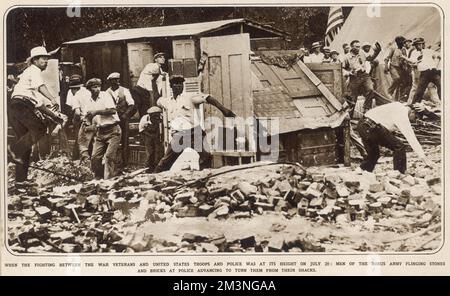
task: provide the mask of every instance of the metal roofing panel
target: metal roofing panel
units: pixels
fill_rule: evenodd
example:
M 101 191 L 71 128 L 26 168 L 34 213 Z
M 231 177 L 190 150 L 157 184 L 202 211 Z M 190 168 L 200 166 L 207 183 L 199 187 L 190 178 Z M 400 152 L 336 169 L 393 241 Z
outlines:
M 225 20 L 208 22 L 187 24 L 167 26 L 124 29 L 120 30 L 113 30 L 77 40 L 66 42 L 63 44 L 78 44 L 98 42 L 105 42 L 125 40 L 145 38 L 170 37 L 193 35 L 197 35 L 208 31 L 217 29 L 223 26 L 236 23 L 241 23 L 245 21 L 245 19 L 233 19 L 229 20 Z

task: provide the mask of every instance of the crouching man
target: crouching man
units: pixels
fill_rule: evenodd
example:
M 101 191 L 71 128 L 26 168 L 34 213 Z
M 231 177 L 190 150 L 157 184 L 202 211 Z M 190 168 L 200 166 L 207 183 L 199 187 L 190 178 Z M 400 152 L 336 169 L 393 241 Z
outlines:
M 143 116 L 140 121 L 139 126 L 139 131 L 143 136 L 146 149 L 147 156 L 146 165 L 148 168 L 149 172 L 152 172 L 164 154 L 164 150 L 162 138 L 162 134 L 160 129 L 162 120 L 162 109 L 156 106 L 152 106 L 154 107 L 149 108 L 147 112 L 148 114 Z
M 169 98 L 163 97 L 158 100 L 158 105 L 166 110 L 170 128 L 173 137 L 167 148 L 163 157 L 159 162 L 154 171 L 156 173 L 169 170 L 183 150 L 190 147 L 198 152 L 200 157 L 200 170 L 211 166 L 212 157 L 208 150 L 204 145 L 204 141 L 205 133 L 201 127 L 199 106 L 203 103 L 208 103 L 219 109 L 225 117 L 235 117 L 235 114 L 230 110 L 226 108 L 214 98 L 207 94 L 191 94 L 183 92 L 184 88 L 184 78 L 179 76 L 175 76 L 170 79 L 170 83 L 173 93 L 173 97 Z
M 108 179 L 114 177 L 118 171 L 118 151 L 120 146 L 121 136 L 121 130 L 119 124 L 120 121 L 116 109 L 116 105 L 111 95 L 105 92 L 101 91 L 101 79 L 93 78 L 86 83 L 91 92 L 92 96 L 91 108 L 86 114 L 86 120 L 91 121 L 96 126 L 91 163 L 91 167 L 97 180 L 101 178 Z
M 380 156 L 379 146 L 383 146 L 393 151 L 393 165 L 395 170 L 405 173 L 407 164 L 406 148 L 402 141 L 395 136 L 393 132 L 397 130 L 401 132 L 417 155 L 423 160 L 426 165 L 431 167 L 432 163 L 426 157 L 422 148 L 415 135 L 410 122 L 415 120 L 416 111 L 398 102 L 388 103 L 374 108 L 365 113 L 358 123 L 357 130 L 361 137 L 365 149 L 368 154 L 361 164 L 360 168 L 367 171 L 372 172 Z

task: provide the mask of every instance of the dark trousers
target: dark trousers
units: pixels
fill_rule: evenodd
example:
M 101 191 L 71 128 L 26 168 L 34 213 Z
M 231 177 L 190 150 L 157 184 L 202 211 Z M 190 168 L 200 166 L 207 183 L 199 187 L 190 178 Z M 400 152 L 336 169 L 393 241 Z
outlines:
M 441 98 L 441 72 L 438 70 L 434 69 L 432 70 L 428 70 L 420 72 L 420 74 L 416 92 L 413 99 L 413 103 L 417 103 L 421 101 L 426 90 L 430 82 L 434 84 L 435 84 L 438 94 L 440 100 Z
M 121 146 L 121 164 L 122 168 L 126 167 L 128 163 L 129 149 L 129 121 L 128 119 L 124 119 L 120 121 L 119 125 L 121 129 L 121 142 L 120 140 Z
M 139 86 L 134 86 L 136 87 L 131 88 L 130 92 L 135 102 L 135 105 L 138 111 L 139 117 L 142 118 L 147 112 L 148 108 L 149 108 L 156 105 L 156 101 L 155 99 L 152 91 L 149 91 Z
M 391 132 L 380 124 L 377 124 L 371 120 L 365 117 L 363 117 L 358 123 L 357 130 L 362 140 L 365 149 L 367 153 L 367 155 L 360 166 L 362 170 L 372 172 L 380 156 L 379 146 L 385 147 L 393 151 L 393 156 L 394 170 L 398 170 L 403 174 L 406 170 L 406 164 L 407 162 L 405 145 Z
M 114 177 L 118 174 L 118 151 L 120 144 L 121 135 L 121 131 L 119 125 L 115 125 L 111 127 L 102 128 L 98 128 L 95 137 L 92 156 L 91 165 L 96 178 L 98 179 L 102 178 L 107 179 Z M 104 159 L 104 165 L 101 163 Z
M 143 134 L 144 142 L 146 150 L 147 157 L 146 162 L 146 166 L 152 171 L 154 170 L 159 162 L 162 158 L 164 154 L 164 145 L 161 140 L 161 136 L 158 128 L 158 131 L 144 131 Z
M 32 147 L 37 142 L 46 134 L 47 126 L 34 112 L 34 106 L 30 104 L 12 99 L 12 101 L 9 110 L 8 117 L 10 124 L 14 131 L 17 139 L 15 143 L 11 145 L 11 150 L 23 161 L 23 165 L 16 165 L 16 182 L 22 182 L 27 180 L 29 166 Z
M 80 153 L 78 141 L 78 136 L 81 125 L 81 120 L 78 119 L 73 121 L 73 133 L 75 137 L 75 141 L 72 152 L 72 158 L 73 160 L 77 160 L 80 159 Z
M 365 96 L 365 100 L 363 106 L 364 110 L 366 111 L 372 108 L 372 102 L 374 97 L 374 93 L 373 82 L 369 74 L 364 74 L 355 76 L 350 77 L 349 83 L 349 87 L 352 98 L 355 103 L 359 95 Z
M 203 144 L 205 133 L 200 127 L 196 127 L 189 130 L 178 132 L 174 134 L 172 139 L 167 148 L 163 157 L 159 162 L 157 166 L 154 171 L 156 173 L 169 170 L 175 162 L 184 149 L 191 148 L 195 150 L 199 153 L 200 159 L 200 169 L 207 168 L 211 166 L 212 157 L 207 146 Z

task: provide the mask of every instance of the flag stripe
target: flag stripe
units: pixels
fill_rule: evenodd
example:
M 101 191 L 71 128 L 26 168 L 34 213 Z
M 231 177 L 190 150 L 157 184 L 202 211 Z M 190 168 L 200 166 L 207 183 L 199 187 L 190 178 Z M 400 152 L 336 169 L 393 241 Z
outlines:
M 342 7 L 336 6 L 332 6 L 334 7 L 330 7 L 330 9 L 327 24 L 327 28 L 325 34 L 325 45 L 328 46 L 330 45 L 334 38 L 338 33 L 344 22 L 344 18 L 342 10 Z

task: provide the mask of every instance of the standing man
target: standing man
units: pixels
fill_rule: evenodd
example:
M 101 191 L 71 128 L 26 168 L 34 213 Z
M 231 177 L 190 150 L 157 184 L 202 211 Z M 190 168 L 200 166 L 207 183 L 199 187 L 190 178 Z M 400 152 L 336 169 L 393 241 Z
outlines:
M 330 54 L 331 58 L 331 62 L 329 63 L 340 64 L 341 62 L 339 58 L 339 54 L 337 50 L 331 50 Z
M 117 111 L 120 121 L 120 127 L 122 132 L 121 139 L 121 154 L 122 168 L 126 168 L 128 161 L 129 133 L 129 120 L 134 114 L 136 110 L 134 105 L 134 101 L 128 89 L 120 85 L 120 74 L 116 72 L 110 74 L 107 78 L 111 87 L 105 91 L 112 96 L 116 104 Z
M 86 114 L 86 118 L 88 122 L 92 122 L 96 127 L 96 131 L 94 139 L 91 166 L 97 180 L 101 178 L 108 179 L 117 175 L 117 155 L 120 144 L 121 134 L 121 130 L 119 124 L 120 120 L 116 110 L 116 105 L 112 97 L 108 93 L 101 91 L 101 80 L 97 78 L 92 78 L 85 84 L 92 94 L 91 99 L 92 99 L 91 108 Z M 104 167 L 102 162 L 104 159 Z
M 325 47 L 324 46 L 323 51 L 324 56 L 322 62 L 325 63 L 331 63 L 331 51 L 329 47 Z
M 390 47 L 388 50 L 388 53 L 385 59 L 385 67 L 384 71 L 387 75 L 389 72 L 392 79 L 392 82 L 388 90 L 388 92 L 391 96 L 397 100 L 401 97 L 402 91 L 402 82 L 405 81 L 405 74 L 402 67 L 403 61 L 402 57 L 403 55 L 402 49 L 404 44 L 405 39 L 402 35 L 395 38 L 395 45 Z M 397 92 L 397 95 L 394 94 Z
M 324 58 L 324 54 L 321 51 L 321 46 L 320 42 L 314 42 L 311 47 L 312 52 L 309 56 L 310 63 L 322 63 Z
M 349 44 L 348 43 L 344 43 L 342 46 L 344 54 L 345 55 L 346 55 L 350 52 L 351 48 Z
M 169 98 L 163 97 L 158 100 L 158 105 L 166 110 L 170 127 L 173 137 L 167 148 L 163 157 L 159 162 L 154 171 L 156 173 L 169 170 L 178 157 L 184 149 L 190 147 L 197 151 L 200 156 L 200 169 L 210 167 L 212 158 L 208 148 L 204 146 L 204 141 L 205 133 L 201 127 L 199 106 L 203 103 L 208 103 L 219 109 L 225 117 L 235 117 L 234 113 L 225 107 L 214 98 L 207 94 L 191 94 L 183 92 L 184 88 L 184 78 L 179 76 L 175 76 L 170 79 L 170 83 L 173 93 L 173 97 Z
M 72 105 L 74 112 L 74 117 L 78 120 L 80 125 L 77 136 L 77 140 L 80 157 L 80 164 L 89 167 L 91 166 L 90 163 L 92 152 L 92 147 L 94 138 L 96 131 L 96 126 L 92 122 L 92 120 L 87 118 L 88 112 L 92 111 L 95 100 L 98 95 L 97 90 L 93 88 L 96 81 L 90 80 L 86 84 L 86 92 L 80 89 L 77 93 L 73 98 Z
M 407 140 L 415 153 L 423 160 L 425 164 L 431 167 L 432 163 L 427 159 L 420 144 L 415 135 L 410 122 L 415 120 L 416 112 L 410 108 L 398 102 L 394 102 L 384 105 L 378 106 L 368 111 L 359 121 L 357 128 L 367 153 L 366 157 L 360 165 L 361 169 L 372 172 L 380 156 L 379 146 L 385 147 L 393 151 L 393 161 L 394 169 L 399 171 L 405 174 L 407 163 L 405 144 L 392 133 L 396 130 L 400 131 Z
M 131 93 L 136 104 L 137 109 L 139 113 L 140 118 L 145 115 L 149 107 L 156 105 L 157 99 L 161 96 L 162 86 L 162 79 L 165 74 L 160 67 L 165 64 L 165 53 L 156 53 L 154 56 L 154 62 L 146 65 L 140 74 L 139 79 L 136 86 L 131 89 Z
M 45 135 L 51 120 L 60 124 L 64 124 L 64 117 L 56 111 L 59 107 L 57 103 L 57 98 L 51 94 L 44 82 L 42 75 L 42 71 L 46 69 L 48 63 L 49 55 L 44 47 L 34 47 L 30 53 L 30 59 L 31 65 L 21 74 L 12 94 L 8 116 L 9 121 L 16 135 L 17 139 L 14 144 L 8 146 L 8 153 L 11 160 L 16 163 L 15 174 L 15 182 L 19 183 L 27 181 L 28 172 L 32 147 L 41 137 Z M 46 107 L 47 102 L 51 105 L 51 109 Z
M 73 129 L 75 137 L 75 143 L 72 152 L 72 159 L 76 160 L 80 158 L 80 152 L 78 144 L 78 136 L 81 125 L 81 121 L 80 114 L 76 114 L 75 110 L 74 105 L 79 105 L 77 96 L 89 96 L 90 92 L 83 86 L 82 79 L 81 75 L 75 74 L 70 76 L 69 81 L 69 90 L 67 94 L 66 103 L 71 109 L 72 113 L 72 117 Z
M 420 73 L 418 70 L 418 66 L 419 58 L 421 54 L 423 47 L 423 38 L 414 38 L 413 41 L 413 47 L 414 47 L 409 53 L 408 57 L 403 56 L 404 61 L 409 64 L 409 65 L 411 69 L 411 79 L 412 83 L 409 94 L 407 104 L 412 104 L 417 88 L 419 80 Z
M 381 50 L 381 45 L 376 41 L 373 54 L 367 56 L 362 52 L 360 50 L 360 43 L 357 39 L 351 42 L 351 50 L 349 54 L 347 54 L 343 62 L 344 77 L 345 76 L 349 77 L 349 83 L 350 95 L 353 102 L 356 102 L 358 96 L 362 94 L 365 98 L 363 107 L 364 113 L 372 107 L 372 105 L 374 94 L 373 82 L 370 75 L 366 70 L 366 62 L 371 62 L 375 60 Z
M 436 86 L 439 99 L 441 99 L 441 72 L 440 67 L 441 61 L 441 57 L 439 53 L 435 51 L 425 47 L 425 42 L 423 38 L 419 38 L 416 42 L 416 49 L 421 52 L 418 58 L 417 68 L 419 72 L 419 78 L 416 92 L 413 98 L 413 103 L 417 103 L 421 101 L 426 90 L 430 82 Z
M 153 172 L 156 166 L 161 159 L 164 154 L 164 145 L 162 137 L 161 129 L 162 117 L 162 109 L 156 106 L 152 106 L 154 107 L 149 108 L 147 112 L 148 114 L 143 116 L 140 121 L 139 126 L 139 132 L 144 136 L 144 142 L 146 149 L 147 156 L 146 165 L 148 168 L 149 172 Z

